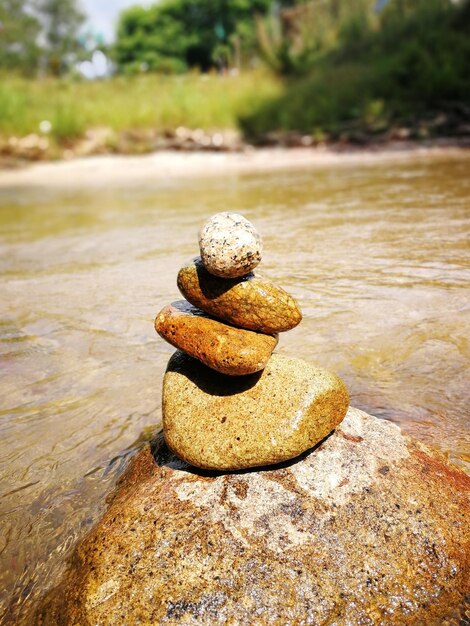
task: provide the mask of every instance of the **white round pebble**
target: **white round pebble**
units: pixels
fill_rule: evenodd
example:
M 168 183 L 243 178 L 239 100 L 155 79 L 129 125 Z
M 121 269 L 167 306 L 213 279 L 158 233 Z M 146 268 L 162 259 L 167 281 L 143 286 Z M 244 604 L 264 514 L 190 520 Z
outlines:
M 199 233 L 199 242 L 201 258 L 205 267 L 211 274 L 221 277 L 231 278 L 243 276 L 255 268 L 261 262 L 262 242 L 259 234 L 251 222 L 238 213 L 221 212 L 213 216 L 204 224 Z

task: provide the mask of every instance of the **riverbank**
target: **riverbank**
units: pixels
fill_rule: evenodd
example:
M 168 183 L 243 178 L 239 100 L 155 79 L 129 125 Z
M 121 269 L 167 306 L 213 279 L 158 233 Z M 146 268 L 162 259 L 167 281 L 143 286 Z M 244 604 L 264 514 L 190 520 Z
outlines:
M 460 158 L 470 154 L 468 143 L 442 139 L 429 142 L 391 142 L 384 146 L 361 148 L 338 146 L 330 146 L 295 148 L 275 147 L 254 149 L 248 148 L 239 152 L 199 152 L 161 151 L 150 154 L 134 156 L 109 155 L 75 159 L 67 161 L 37 163 L 21 168 L 0 170 L 0 188 L 17 187 L 102 187 L 108 185 L 140 185 L 157 180 L 164 180 L 170 177 L 214 177 L 247 173 L 339 165 L 369 163 L 437 157 Z
M 281 96 L 283 82 L 269 71 L 261 69 L 226 75 L 191 73 L 173 76 L 154 74 L 134 76 L 116 76 L 102 81 L 86 81 L 48 78 L 32 80 L 10 75 L 0 75 L 0 163 L 15 165 L 19 161 L 47 161 L 102 154 L 140 154 L 171 148 L 188 149 L 214 141 L 212 148 L 234 148 L 234 135 L 239 136 L 239 119 L 254 110 L 264 102 Z

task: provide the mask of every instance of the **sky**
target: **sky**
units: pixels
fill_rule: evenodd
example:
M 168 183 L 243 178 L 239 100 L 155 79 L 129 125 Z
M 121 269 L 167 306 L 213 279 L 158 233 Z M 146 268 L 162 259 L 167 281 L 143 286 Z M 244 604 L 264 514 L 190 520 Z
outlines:
M 88 24 L 96 31 L 102 34 L 107 42 L 112 41 L 114 36 L 116 21 L 121 10 L 129 6 L 137 4 L 143 5 L 150 4 L 150 1 L 140 0 L 81 0 L 81 4 L 88 18 Z

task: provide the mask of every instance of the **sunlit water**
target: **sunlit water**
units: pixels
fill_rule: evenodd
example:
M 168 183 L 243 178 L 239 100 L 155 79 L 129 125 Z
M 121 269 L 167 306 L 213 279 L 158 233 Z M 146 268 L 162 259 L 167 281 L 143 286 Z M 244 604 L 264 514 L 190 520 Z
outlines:
M 265 257 L 259 272 L 286 287 L 300 302 L 305 318 L 298 328 L 281 336 L 279 351 L 334 369 L 346 380 L 354 405 L 400 424 L 404 430 L 449 452 L 454 460 L 465 467 L 469 438 L 468 410 L 470 359 L 468 338 L 470 258 L 469 237 L 469 157 L 454 159 L 421 158 L 412 162 L 345 165 L 293 172 L 197 180 L 149 182 L 145 188 L 116 186 L 89 191 L 64 185 L 63 189 L 0 190 L 1 259 L 0 498 L 0 590 L 5 622 L 17 622 L 44 590 L 56 580 L 73 545 L 104 510 L 104 500 L 130 455 L 159 428 L 162 375 L 173 349 L 155 336 L 152 320 L 160 308 L 178 297 L 175 281 L 179 266 L 197 251 L 197 229 L 208 216 L 220 210 L 235 209 L 254 221 L 265 238 Z

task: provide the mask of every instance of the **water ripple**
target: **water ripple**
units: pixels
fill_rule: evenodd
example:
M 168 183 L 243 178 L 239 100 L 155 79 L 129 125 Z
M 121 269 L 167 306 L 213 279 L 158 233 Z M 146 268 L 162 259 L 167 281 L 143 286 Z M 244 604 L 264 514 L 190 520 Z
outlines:
M 254 220 L 264 235 L 265 257 L 259 271 L 287 288 L 298 298 L 304 313 L 303 324 L 280 338 L 279 350 L 336 370 L 347 382 L 354 405 L 399 424 L 406 431 L 440 447 L 462 466 L 469 461 L 468 382 L 470 375 L 468 283 L 470 278 L 468 162 L 417 159 L 416 163 L 327 168 L 197 181 L 170 181 L 145 188 L 61 191 L 23 190 L 1 194 L 0 220 L 2 315 L 0 322 L 0 423 L 1 489 L 0 599 L 9 623 L 28 623 L 27 616 L 37 597 L 56 580 L 72 547 L 103 511 L 104 500 L 129 457 L 161 427 L 161 380 L 172 349 L 156 338 L 152 322 L 157 311 L 178 296 L 175 280 L 178 268 L 197 251 L 196 231 L 205 218 L 218 210 L 233 209 Z

